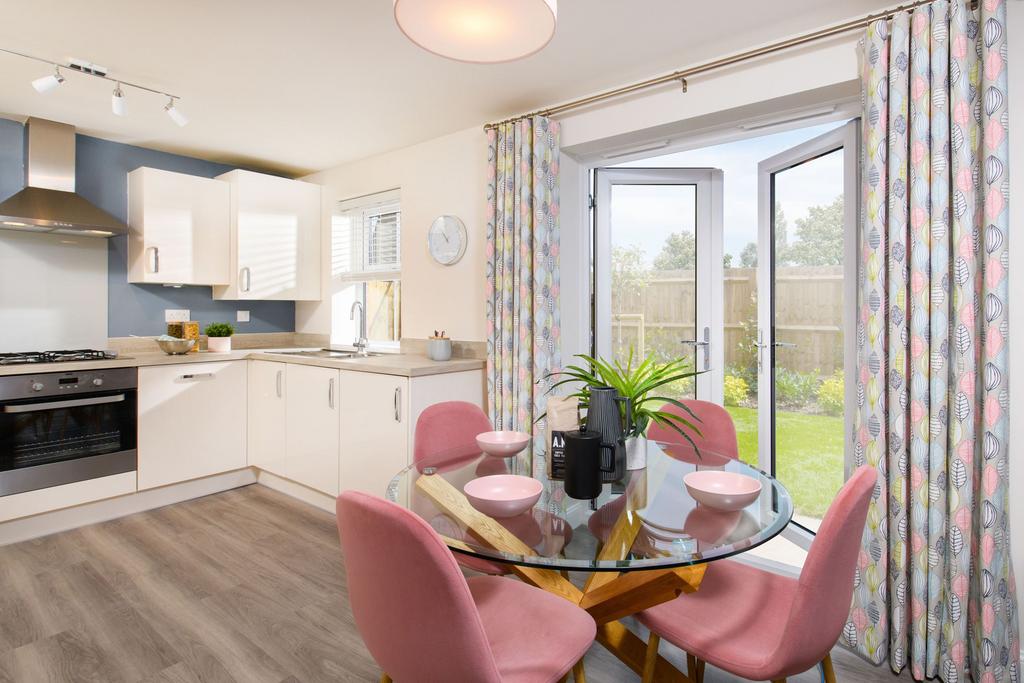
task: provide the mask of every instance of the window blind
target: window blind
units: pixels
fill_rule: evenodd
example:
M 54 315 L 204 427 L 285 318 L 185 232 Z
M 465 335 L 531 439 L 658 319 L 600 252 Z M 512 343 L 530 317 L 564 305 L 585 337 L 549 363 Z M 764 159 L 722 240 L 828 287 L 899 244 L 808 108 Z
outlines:
M 344 280 L 374 280 L 399 278 L 401 269 L 401 216 L 400 205 L 395 191 L 372 196 L 339 202 L 332 219 L 332 278 Z

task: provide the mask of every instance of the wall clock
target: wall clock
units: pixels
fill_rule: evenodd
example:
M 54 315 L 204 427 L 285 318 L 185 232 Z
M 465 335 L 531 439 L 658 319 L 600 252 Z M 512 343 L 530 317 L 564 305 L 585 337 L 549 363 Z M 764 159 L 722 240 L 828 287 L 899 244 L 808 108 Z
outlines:
M 438 264 L 445 265 L 452 265 L 458 262 L 465 253 L 468 237 L 466 228 L 462 220 L 456 216 L 448 215 L 442 215 L 434 220 L 428 232 L 428 248 L 431 255 Z

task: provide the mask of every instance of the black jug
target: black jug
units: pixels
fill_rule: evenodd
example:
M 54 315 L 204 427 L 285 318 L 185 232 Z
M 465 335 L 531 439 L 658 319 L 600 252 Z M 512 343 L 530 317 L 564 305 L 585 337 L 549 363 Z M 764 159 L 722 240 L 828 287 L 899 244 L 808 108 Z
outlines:
M 567 495 L 573 498 L 583 500 L 591 500 L 598 497 L 602 490 L 602 476 L 614 471 L 614 448 L 604 443 L 600 433 L 576 430 L 564 433 L 564 488 Z
M 586 431 L 600 434 L 603 445 L 614 450 L 613 469 L 603 472 L 602 482 L 616 482 L 624 479 L 626 468 L 625 435 L 632 420 L 632 406 L 629 400 L 619 395 L 618 390 L 612 387 L 590 387 L 586 424 Z M 617 405 L 624 401 L 626 408 L 625 422 Z

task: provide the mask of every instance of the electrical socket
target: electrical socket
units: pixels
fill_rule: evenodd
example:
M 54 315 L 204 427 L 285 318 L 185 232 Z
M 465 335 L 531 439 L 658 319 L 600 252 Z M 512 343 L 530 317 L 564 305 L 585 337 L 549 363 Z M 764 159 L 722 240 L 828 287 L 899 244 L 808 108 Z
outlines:
M 165 309 L 165 323 L 180 322 L 185 322 L 190 320 L 190 309 Z
M 237 310 L 236 322 L 250 322 L 250 312 L 247 310 Z

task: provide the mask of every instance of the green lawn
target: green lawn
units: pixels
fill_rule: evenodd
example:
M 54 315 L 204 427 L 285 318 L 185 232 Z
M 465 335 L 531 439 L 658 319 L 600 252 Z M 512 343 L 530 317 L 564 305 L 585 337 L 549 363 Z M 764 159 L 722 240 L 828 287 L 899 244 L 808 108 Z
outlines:
M 838 417 L 779 411 L 777 415 L 777 475 L 793 497 L 797 514 L 820 519 L 842 485 L 844 460 L 843 447 L 843 419 Z M 756 408 L 726 407 L 736 425 L 740 455 L 742 461 L 757 465 L 758 440 Z

